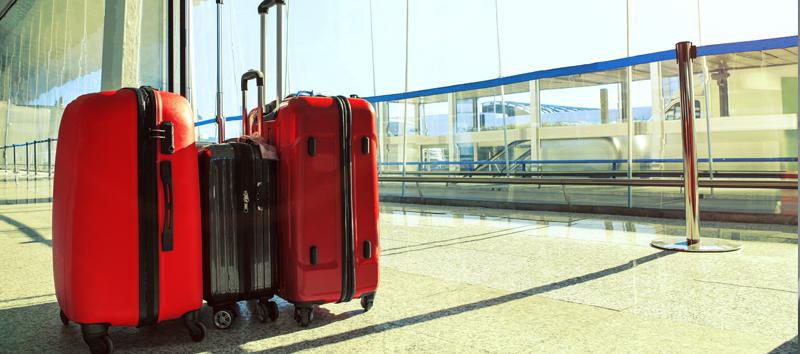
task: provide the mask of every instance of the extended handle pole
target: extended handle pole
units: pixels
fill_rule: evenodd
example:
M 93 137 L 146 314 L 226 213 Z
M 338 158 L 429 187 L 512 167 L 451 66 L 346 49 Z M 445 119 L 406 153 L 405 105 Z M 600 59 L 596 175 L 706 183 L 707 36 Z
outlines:
M 696 148 L 694 122 L 695 118 L 693 82 L 693 60 L 696 56 L 696 47 L 690 42 L 678 42 L 676 46 L 676 55 L 678 64 L 680 99 L 682 144 L 684 172 L 685 217 L 687 244 L 692 245 L 698 243 L 700 239 L 699 224 L 699 209 L 698 180 Z
M 225 140 L 225 118 L 223 112 L 223 99 L 222 84 L 223 78 L 222 55 L 222 10 L 223 0 L 217 0 L 217 84 L 216 107 L 216 122 L 218 129 L 218 142 L 221 143 Z
M 282 58 L 283 54 L 282 43 L 283 24 L 282 15 L 282 6 L 286 4 L 286 0 L 265 0 L 258 6 L 258 10 L 260 17 L 260 51 L 260 66 L 262 73 L 267 73 L 267 67 L 267 16 L 268 12 L 271 7 L 277 7 L 276 35 L 277 39 L 276 44 L 276 108 L 278 107 L 283 96 L 282 77 Z
M 264 102 L 263 103 L 264 95 L 264 81 L 263 74 L 257 70 L 251 69 L 242 75 L 241 81 L 242 99 L 242 113 L 243 135 L 250 135 L 252 132 L 252 124 L 249 120 L 247 106 L 247 91 L 248 81 L 255 79 L 258 91 L 257 113 L 256 114 L 257 124 L 259 135 L 261 131 L 261 122 L 263 114 Z

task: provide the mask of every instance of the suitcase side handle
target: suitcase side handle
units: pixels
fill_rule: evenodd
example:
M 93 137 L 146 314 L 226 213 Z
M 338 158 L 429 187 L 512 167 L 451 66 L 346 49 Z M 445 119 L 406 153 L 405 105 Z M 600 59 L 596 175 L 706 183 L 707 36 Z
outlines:
M 264 103 L 264 76 L 259 70 L 251 69 L 244 73 L 241 78 L 242 102 L 242 114 L 243 128 L 242 135 L 249 135 L 253 133 L 251 130 L 252 124 L 249 120 L 247 106 L 247 90 L 249 81 L 255 79 L 257 88 L 258 99 L 257 114 L 256 118 L 257 122 L 258 135 L 260 135 Z
M 164 196 L 164 221 L 162 236 L 162 247 L 163 251 L 172 251 L 174 247 L 173 240 L 173 220 L 174 216 L 173 199 L 172 176 L 171 161 L 162 161 L 160 164 L 160 174 Z

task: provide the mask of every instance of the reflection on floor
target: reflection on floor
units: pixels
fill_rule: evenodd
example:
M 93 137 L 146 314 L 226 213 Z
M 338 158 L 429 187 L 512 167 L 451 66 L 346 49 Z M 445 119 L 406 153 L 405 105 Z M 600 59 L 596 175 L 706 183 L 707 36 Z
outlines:
M 192 344 L 178 321 L 144 329 L 113 328 L 111 333 L 119 352 L 138 351 L 187 352 L 265 351 L 270 352 L 454 352 L 754 352 L 797 352 L 797 249 L 794 228 L 727 224 L 704 225 L 703 236 L 741 240 L 743 251 L 724 254 L 684 254 L 655 250 L 647 244 L 658 235 L 678 235 L 683 231 L 679 221 L 514 211 L 383 204 L 381 214 L 382 279 L 374 309 L 363 315 L 357 302 L 329 305 L 317 309 L 315 321 L 309 329 L 298 328 L 291 317 L 291 306 L 281 302 L 281 317 L 276 323 L 262 324 L 251 318 L 252 304 L 240 304 L 241 317 L 230 331 L 210 330 L 206 341 Z M 0 208 L 0 352 L 75 352 L 85 350 L 78 326 L 61 326 L 52 283 L 49 181 L 0 183 L 0 199 L 17 201 Z M 206 307 L 203 318 L 210 327 L 210 311 Z

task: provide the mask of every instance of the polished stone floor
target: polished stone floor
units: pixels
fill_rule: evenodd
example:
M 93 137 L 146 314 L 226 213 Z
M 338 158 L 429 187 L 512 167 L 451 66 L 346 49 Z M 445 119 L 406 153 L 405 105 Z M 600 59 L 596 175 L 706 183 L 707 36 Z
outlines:
M 240 305 L 241 316 L 230 331 L 210 330 L 204 343 L 192 343 L 178 321 L 143 329 L 113 328 L 110 332 L 118 352 L 368 352 L 484 352 L 719 353 L 796 353 L 798 254 L 794 227 L 734 224 L 703 224 L 703 236 L 731 239 L 744 245 L 741 251 L 722 254 L 689 254 L 660 251 L 647 246 L 653 238 L 682 233 L 681 221 L 603 216 L 390 204 L 381 205 L 381 282 L 374 309 L 363 314 L 357 302 L 321 306 L 311 327 L 302 330 L 293 322 L 290 304 L 282 303 L 279 321 L 262 325 L 251 317 L 251 305 Z M 52 281 L 49 180 L 0 182 L 0 352 L 80 352 L 85 350 L 78 325 L 61 326 Z M 209 328 L 211 313 L 207 307 L 202 315 Z

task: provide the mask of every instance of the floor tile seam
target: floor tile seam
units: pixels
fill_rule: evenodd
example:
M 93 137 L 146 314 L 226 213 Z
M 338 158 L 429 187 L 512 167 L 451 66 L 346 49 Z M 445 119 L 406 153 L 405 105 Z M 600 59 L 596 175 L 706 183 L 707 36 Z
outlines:
M 655 320 L 668 322 L 680 325 L 690 325 L 716 331 L 729 332 L 733 332 L 750 336 L 763 337 L 778 340 L 787 340 L 787 337 L 773 333 L 751 331 L 739 329 L 720 327 L 688 320 L 684 321 L 678 321 L 669 317 L 655 316 L 651 314 L 632 312 L 637 308 L 645 306 L 644 304 L 637 304 L 627 308 L 623 311 L 619 311 L 619 315 L 626 314 L 635 316 L 645 320 Z M 750 329 L 754 327 L 746 327 Z
M 531 219 L 521 218 L 512 218 L 504 216 L 496 215 L 491 215 L 476 213 L 453 213 L 464 216 L 478 217 L 501 218 L 506 219 L 526 221 L 537 222 L 543 222 L 563 224 L 568 224 L 582 220 L 589 219 L 589 217 L 582 218 L 575 220 L 566 221 L 552 220 Z M 389 212 L 394 211 L 404 211 L 401 209 L 391 209 L 387 211 L 381 211 L 381 214 L 387 214 L 387 216 L 394 216 Z M 447 213 L 436 213 L 435 215 L 447 215 Z M 412 211 L 419 213 L 424 213 L 426 212 Z
M 451 246 L 455 248 L 486 253 L 504 255 L 510 255 L 518 257 L 525 258 L 529 260 L 533 260 L 535 259 L 530 257 L 498 252 L 481 249 L 476 249 L 455 245 Z M 652 247 L 642 245 L 630 244 L 621 244 L 604 241 L 585 240 L 569 239 L 567 240 L 575 241 L 596 243 L 610 245 L 618 245 L 629 246 L 643 249 L 646 248 L 650 248 Z M 562 238 L 553 237 L 542 235 L 529 235 L 530 237 L 539 238 L 547 238 L 557 240 Z
M 430 275 L 413 272 L 411 272 L 393 267 L 384 265 L 381 265 L 381 268 L 387 268 L 394 272 L 402 273 L 407 275 L 423 277 L 440 282 L 443 282 L 455 284 L 459 286 L 459 289 L 454 289 L 459 290 L 466 287 L 472 284 L 457 281 L 449 280 L 431 276 Z M 447 290 L 449 291 L 442 291 L 437 293 L 449 292 L 454 290 Z
M 690 280 L 697 282 L 712 284 L 724 285 L 733 287 L 754 289 L 770 291 L 786 293 L 793 294 L 798 294 L 798 290 L 790 290 L 774 288 L 767 287 L 753 286 L 733 283 L 716 281 L 712 281 L 694 278 Z
M 430 338 L 447 343 L 451 345 L 455 345 L 461 347 L 465 346 L 463 342 L 458 342 L 451 340 L 447 338 L 436 336 L 416 328 L 415 327 L 420 324 L 415 324 L 408 327 L 407 330 L 408 330 L 415 334 Z M 485 347 L 481 346 L 480 348 L 476 348 L 481 352 L 486 353 L 499 354 L 502 352 L 495 351 Z M 475 349 L 476 344 L 472 342 L 469 347 Z
M 620 309 L 613 308 L 599 305 L 582 302 L 569 300 L 555 297 L 550 297 L 554 295 L 552 291 L 547 291 L 534 295 L 539 296 L 551 300 L 571 304 L 583 306 L 587 306 L 599 309 L 616 312 L 621 312 L 625 309 L 629 308 L 630 306 Z
M 503 234 L 495 234 L 498 232 L 492 232 L 488 235 L 466 236 L 462 239 L 450 240 L 442 240 L 443 244 L 430 245 L 430 242 L 401 241 L 402 242 L 406 242 L 415 243 L 415 245 L 408 245 L 409 248 L 420 246 L 432 246 L 419 249 L 403 250 L 402 252 L 383 254 L 385 256 L 398 255 L 406 253 L 416 252 L 436 248 L 441 248 L 453 246 L 464 243 L 484 241 L 481 237 L 488 239 L 506 236 L 514 236 L 527 231 L 541 230 L 549 226 L 542 226 L 544 227 L 533 228 L 525 230 L 520 230 Z M 443 243 L 448 241 L 453 241 L 453 243 Z M 396 242 L 401 240 L 392 240 Z M 470 238 L 478 238 L 476 239 L 468 239 Z M 530 236 L 536 236 L 535 234 Z

